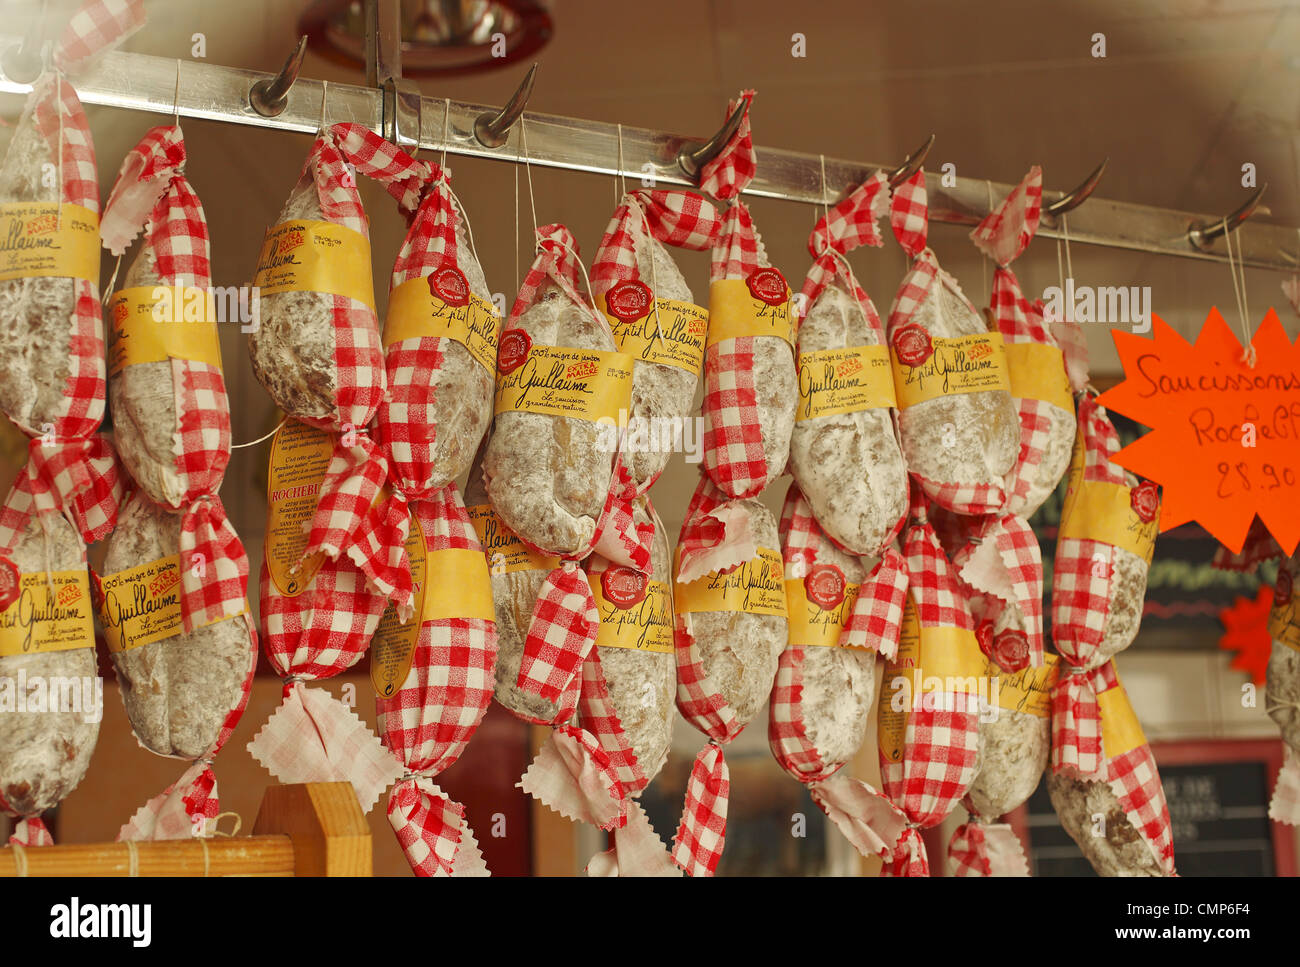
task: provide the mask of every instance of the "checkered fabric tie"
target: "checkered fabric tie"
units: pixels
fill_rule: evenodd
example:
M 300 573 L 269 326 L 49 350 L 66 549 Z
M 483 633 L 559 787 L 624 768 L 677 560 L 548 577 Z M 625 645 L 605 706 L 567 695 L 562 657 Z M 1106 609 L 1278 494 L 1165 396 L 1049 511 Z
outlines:
M 457 761 L 475 732 L 493 696 L 497 644 L 495 622 L 477 618 L 448 617 L 422 620 L 410 671 L 398 691 L 388 698 L 376 698 L 379 731 L 386 746 L 402 761 L 407 773 L 389 793 L 388 817 L 410 865 L 417 875 L 457 875 L 467 862 L 476 869 L 483 863 L 473 852 L 461 854 L 469 841 L 462 836 L 467 829 L 464 807 L 448 798 L 431 779 Z M 454 483 L 415 504 L 430 561 L 439 551 L 452 549 L 483 551 Z M 488 581 L 485 567 L 480 579 Z
M 1029 876 L 1029 870 L 1022 844 L 1012 828 L 1006 824 L 987 824 L 976 820 L 961 825 L 955 830 L 948 847 L 948 857 L 953 875 L 967 877 L 1015 876 Z

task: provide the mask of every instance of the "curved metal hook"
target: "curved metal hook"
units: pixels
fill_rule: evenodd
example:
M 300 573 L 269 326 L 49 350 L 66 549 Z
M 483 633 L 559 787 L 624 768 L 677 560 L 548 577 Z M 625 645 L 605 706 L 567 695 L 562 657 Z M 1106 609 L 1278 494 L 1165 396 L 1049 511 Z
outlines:
M 1188 237 L 1192 245 L 1203 251 L 1211 251 L 1215 239 L 1237 229 L 1259 209 L 1261 199 L 1268 186 L 1268 182 L 1259 187 L 1252 197 L 1224 218 L 1196 225 L 1189 228 Z
M 1043 206 L 1042 213 L 1050 218 L 1054 218 L 1073 210 L 1081 205 L 1090 197 L 1105 171 L 1110 157 L 1106 157 L 1089 175 L 1081 184 L 1051 204 Z
M 732 113 L 720 130 L 702 144 L 694 148 L 682 147 L 677 156 L 678 165 L 692 180 L 698 180 L 704 166 L 720 155 L 736 132 L 744 118 L 749 105 L 749 99 L 743 97 L 741 102 Z
M 908 156 L 903 163 L 888 174 L 888 181 L 891 188 L 895 187 L 911 178 L 923 165 L 935 141 L 935 135 L 931 134 L 925 142 Z
M 477 117 L 474 124 L 474 136 L 483 147 L 495 148 L 504 145 L 508 139 L 509 131 L 523 113 L 532 92 L 539 64 L 534 63 L 519 86 L 499 113 L 485 112 Z
M 34 82 L 44 68 L 40 42 L 46 11 L 46 4 L 42 4 L 40 12 L 34 17 L 20 45 L 9 47 L 0 59 L 0 68 L 8 79 L 16 83 L 23 84 Z
M 277 75 L 272 78 L 259 81 L 253 84 L 249 93 L 249 105 L 260 115 L 266 117 L 274 117 L 282 113 L 286 106 L 289 92 L 297 79 L 304 59 L 308 37 L 303 35 Z

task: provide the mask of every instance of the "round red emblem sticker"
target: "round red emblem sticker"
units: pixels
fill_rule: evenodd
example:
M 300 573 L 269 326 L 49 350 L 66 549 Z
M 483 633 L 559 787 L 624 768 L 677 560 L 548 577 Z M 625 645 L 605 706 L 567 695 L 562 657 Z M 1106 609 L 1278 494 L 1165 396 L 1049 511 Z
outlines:
M 989 620 L 983 620 L 976 629 L 976 637 L 978 645 L 982 653 L 988 658 L 992 659 L 993 635 L 993 622 Z
M 754 270 L 746 279 L 746 283 L 752 295 L 756 298 L 770 305 L 775 306 L 788 302 L 788 287 L 786 281 L 780 271 L 773 267 L 765 267 Z
M 428 277 L 431 294 L 448 305 L 454 307 L 462 307 L 469 303 L 470 290 L 465 276 L 456 266 L 443 266 Z
M 606 302 L 608 313 L 625 322 L 629 322 L 647 315 L 651 307 L 653 296 L 651 289 L 641 281 L 627 280 L 618 283 L 606 293 Z
M 15 564 L 7 558 L 0 558 L 0 611 L 5 610 L 18 599 L 20 592 L 20 586 L 19 573 Z
M 1005 673 L 1019 671 L 1029 665 L 1029 646 L 1027 637 L 1023 632 L 1013 629 L 1006 629 L 995 637 L 993 644 L 991 657 Z
M 846 588 L 846 583 L 843 573 L 837 566 L 828 564 L 814 565 L 803 581 L 807 598 L 823 610 L 831 610 L 838 607 L 844 599 Z
M 911 367 L 921 366 L 933 354 L 933 346 L 929 332 L 918 323 L 908 323 L 896 331 L 893 340 L 894 349 L 900 361 Z
M 601 588 L 606 599 L 620 609 L 630 609 L 645 598 L 649 578 L 642 572 L 630 567 L 615 564 L 601 573 Z
M 521 366 L 526 359 L 531 347 L 531 341 L 529 336 L 523 329 L 511 329 L 501 335 L 499 346 L 497 367 L 501 374 L 508 375 Z
M 1131 508 L 1144 523 L 1151 523 L 1155 518 L 1159 509 L 1159 496 L 1157 483 L 1147 480 L 1132 489 L 1130 499 Z

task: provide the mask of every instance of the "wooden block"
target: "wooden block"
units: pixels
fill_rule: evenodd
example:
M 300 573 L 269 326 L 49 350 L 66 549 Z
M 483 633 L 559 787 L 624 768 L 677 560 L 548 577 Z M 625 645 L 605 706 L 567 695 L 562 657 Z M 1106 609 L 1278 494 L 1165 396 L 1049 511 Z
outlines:
M 369 829 L 351 783 L 336 782 L 269 786 L 265 792 L 253 830 L 254 834 L 286 833 L 293 842 L 295 876 L 372 876 L 372 847 Z

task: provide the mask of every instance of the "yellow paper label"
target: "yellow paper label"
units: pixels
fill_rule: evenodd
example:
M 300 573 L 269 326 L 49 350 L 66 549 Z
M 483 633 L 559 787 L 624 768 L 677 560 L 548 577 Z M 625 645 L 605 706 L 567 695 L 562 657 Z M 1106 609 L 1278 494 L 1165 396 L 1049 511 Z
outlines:
M 1005 350 L 1011 395 L 1019 399 L 1033 399 L 1043 401 L 1068 411 L 1074 410 L 1073 397 L 1066 372 L 1062 351 L 1056 346 L 1034 343 L 1006 343 Z
M 1159 513 L 1149 522 L 1143 522 L 1131 506 L 1131 489 L 1123 485 L 1101 481 L 1083 481 L 1067 491 L 1057 539 L 1091 539 L 1124 548 L 1149 564 L 1152 560 L 1154 545 L 1158 533 Z
M 0 204 L 0 281 L 33 277 L 68 277 L 97 282 L 99 277 L 100 241 L 98 215 L 82 206 L 49 202 L 17 202 Z
M 899 359 L 895 350 L 891 347 L 895 386 L 900 408 L 906 408 L 941 396 L 999 390 L 1010 391 L 1005 348 L 1001 333 L 981 333 L 955 338 L 932 338 L 933 352 L 919 367 L 908 366 Z
M 786 288 L 786 301 L 774 306 L 753 295 L 745 279 L 726 279 L 712 282 L 710 288 L 709 318 L 707 342 L 708 346 L 730 339 L 761 336 L 779 338 L 794 346 L 794 331 L 789 309 L 790 291 Z
M 676 582 L 673 595 L 675 612 L 681 614 L 696 612 L 737 612 L 787 616 L 783 562 L 780 553 L 772 549 L 759 547 L 754 557 L 726 573 L 712 572 L 686 584 Z
M 560 558 L 541 554 L 528 547 L 507 527 L 489 504 L 467 507 L 471 522 L 484 549 L 485 559 L 492 575 L 521 571 L 538 570 L 550 571 L 560 566 Z
M 263 296 L 289 291 L 312 291 L 344 296 L 367 305 L 373 311 L 375 306 L 369 240 L 362 234 L 344 226 L 324 221 L 293 220 L 268 228 L 260 254 L 254 282 Z
M 1272 638 L 1296 650 L 1300 650 L 1300 601 L 1293 590 L 1285 604 L 1279 603 L 1275 595 L 1273 607 L 1270 612 L 1267 627 L 1268 632 Z
M 1055 655 L 1047 654 L 1044 665 L 1037 667 L 1027 667 L 1019 671 L 1000 675 L 997 679 L 997 703 L 1000 708 L 1011 711 L 1027 713 L 1042 718 L 1050 718 L 1052 690 L 1057 680 L 1059 658 Z
M 471 293 L 465 306 L 451 306 L 430 291 L 427 276 L 402 282 L 390 295 L 382 341 L 385 348 L 402 340 L 423 337 L 447 338 L 464 346 L 474 358 L 491 373 L 495 372 L 500 319 L 493 304 Z
M 319 552 L 302 562 L 302 567 L 293 573 L 306 548 L 308 535 L 306 528 L 314 514 L 319 498 L 321 486 L 333 452 L 333 438 L 326 432 L 289 418 L 276 434 L 272 442 L 268 473 L 268 508 L 264 553 L 270 576 L 281 596 L 296 596 L 306 589 L 323 563 L 325 554 Z
M 428 554 L 428 585 L 424 593 L 423 620 L 440 620 L 453 618 L 496 620 L 487 563 L 483 554 L 476 550 L 465 548 L 443 548 Z
M 561 348 L 543 345 L 532 345 L 524 362 L 510 373 L 497 375 L 495 413 L 527 412 L 592 421 L 606 420 L 617 426 L 620 412 L 629 408 L 633 368 L 632 357 L 625 353 Z
M 19 595 L 0 615 L 0 657 L 38 654 L 95 647 L 95 640 L 88 572 L 83 568 L 77 571 L 56 571 L 48 576 L 53 588 L 52 594 L 45 572 L 19 574 Z
M 179 555 L 172 555 L 102 577 L 100 583 L 102 598 L 98 612 L 109 651 L 114 653 L 129 650 L 179 635 L 184 632 L 181 604 L 181 576 Z M 224 619 L 200 622 L 198 628 Z
M 1101 722 L 1102 750 L 1105 757 L 1111 759 L 1147 743 L 1144 734 L 1124 688 L 1121 684 L 1098 694 L 1098 702 Z
M 405 547 L 410 563 L 413 586 L 413 616 L 404 624 L 400 621 L 395 606 L 390 603 L 385 609 L 370 645 L 370 678 L 373 689 L 380 698 L 389 698 L 403 686 L 409 674 L 423 619 L 426 591 L 428 587 L 426 546 L 422 529 L 417 518 L 412 514 Z
M 119 290 L 109 303 L 110 336 L 108 355 L 108 374 L 113 376 L 129 365 L 166 361 L 170 358 L 206 363 L 220 370 L 222 365 L 215 313 L 215 304 L 210 292 L 199 312 L 191 313 L 186 306 L 175 306 L 172 294 L 175 290 L 165 286 L 142 286 Z M 202 316 L 192 321 L 184 317 L 192 314 Z
M 808 597 L 804 578 L 785 580 L 786 601 L 789 614 L 788 642 L 794 646 L 814 646 L 839 647 L 842 630 L 851 613 L 861 585 L 845 582 L 843 599 L 833 607 L 825 609 Z M 848 646 L 858 650 L 872 650 L 858 646 Z
M 804 420 L 871 409 L 896 406 L 896 396 L 888 348 L 881 346 L 861 346 L 850 348 L 801 353 L 798 358 L 799 402 L 795 419 Z
M 669 654 L 674 653 L 674 626 L 670 590 L 666 583 L 652 580 L 646 582 L 643 596 L 624 608 L 605 597 L 601 573 L 589 575 L 589 581 L 600 617 L 600 624 L 596 641 L 597 646 L 622 648 Z
M 597 296 L 597 308 L 604 314 L 610 325 L 619 351 L 629 354 L 635 361 L 678 367 L 698 376 L 702 366 L 709 323 L 709 310 L 691 303 L 666 299 L 655 299 L 658 314 L 652 311 L 641 317 L 626 321 L 608 312 L 605 295 Z

